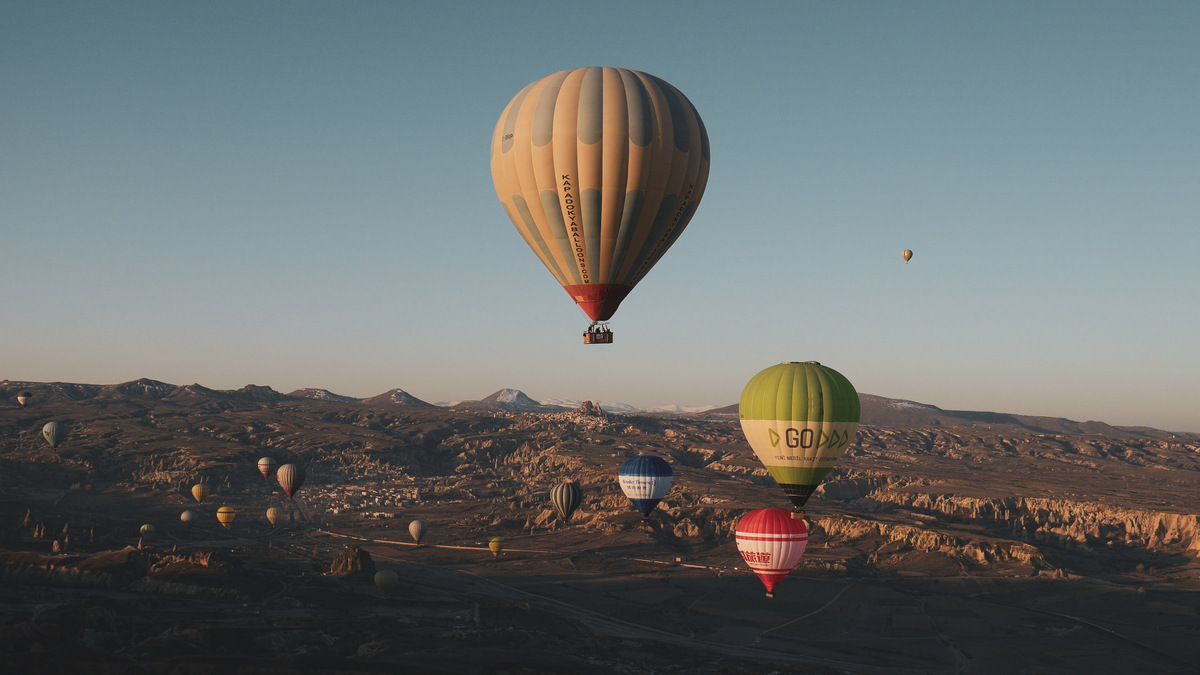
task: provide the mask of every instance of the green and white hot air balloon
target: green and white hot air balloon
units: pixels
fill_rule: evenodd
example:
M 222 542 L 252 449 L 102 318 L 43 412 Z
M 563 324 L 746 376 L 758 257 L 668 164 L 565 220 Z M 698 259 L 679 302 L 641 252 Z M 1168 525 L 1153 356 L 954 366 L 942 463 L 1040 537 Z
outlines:
M 739 415 L 744 435 L 756 455 L 798 510 L 802 510 L 808 498 L 833 467 L 853 440 L 860 417 L 860 401 L 855 388 L 845 377 L 833 369 L 815 362 L 789 362 L 770 367 L 755 375 L 744 388 L 739 405 Z

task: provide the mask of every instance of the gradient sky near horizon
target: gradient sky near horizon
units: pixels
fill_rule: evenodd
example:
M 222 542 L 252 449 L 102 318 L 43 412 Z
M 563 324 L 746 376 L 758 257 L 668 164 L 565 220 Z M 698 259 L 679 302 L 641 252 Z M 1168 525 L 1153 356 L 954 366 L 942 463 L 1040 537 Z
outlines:
M 500 2 L 70 2 L 0 1 L 0 379 L 116 383 L 143 377 L 227 389 L 254 383 L 286 392 L 303 386 L 368 397 L 398 386 L 429 402 L 481 398 L 505 386 L 536 398 L 586 399 L 642 405 L 731 405 L 754 373 L 781 360 L 816 360 L 842 371 L 860 391 L 937 405 L 1200 432 L 1200 2 Z M 499 112 L 524 85 L 561 69 L 602 65 L 644 70 L 671 82 L 693 101 L 711 136 L 712 168 L 706 193 L 687 231 L 620 308 L 611 347 L 580 344 L 588 321 L 520 239 L 499 204 L 490 176 L 489 143 Z

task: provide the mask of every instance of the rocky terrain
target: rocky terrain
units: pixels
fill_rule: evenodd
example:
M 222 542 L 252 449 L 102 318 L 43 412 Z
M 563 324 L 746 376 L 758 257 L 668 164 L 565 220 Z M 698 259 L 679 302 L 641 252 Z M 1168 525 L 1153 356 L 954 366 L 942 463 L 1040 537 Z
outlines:
M 589 404 L 573 409 L 543 405 L 512 389 L 447 408 L 430 405 L 399 389 L 363 400 L 311 388 L 285 394 L 257 385 L 229 391 L 140 380 L 116 385 L 0 382 L 0 662 L 6 672 L 270 672 L 303 666 L 312 672 L 713 672 L 1195 672 L 1200 666 L 1200 436 L 1048 418 L 959 411 L 863 395 L 864 422 L 846 456 L 809 503 L 810 546 L 804 558 L 770 600 L 737 555 L 731 532 L 750 508 L 790 506 L 745 445 L 733 407 L 696 414 L 611 414 Z M 614 480 L 619 463 L 642 451 L 670 460 L 676 486 L 649 519 L 633 511 Z M 308 480 L 293 501 L 255 468 L 262 456 L 303 466 Z M 586 498 L 568 524 L 555 517 L 547 497 L 552 485 L 579 481 Z M 371 567 L 397 571 L 398 589 L 384 597 L 370 581 Z M 42 438 L 41 426 L 54 419 L 69 426 L 67 441 L 52 450 Z M 406 528 L 418 517 L 430 524 L 426 546 L 415 547 Z M 221 505 L 238 510 L 232 527 L 221 528 L 214 514 Z M 272 505 L 287 515 L 273 527 L 263 514 Z M 505 551 L 493 558 L 486 541 L 500 535 Z M 190 493 L 197 482 L 212 490 L 201 504 Z M 198 515 L 190 529 L 179 521 L 184 508 Z M 138 536 L 142 524 L 155 525 L 153 539 Z M 33 394 L 26 408 L 14 400 L 21 390 Z M 353 565 L 334 563 L 354 546 Z

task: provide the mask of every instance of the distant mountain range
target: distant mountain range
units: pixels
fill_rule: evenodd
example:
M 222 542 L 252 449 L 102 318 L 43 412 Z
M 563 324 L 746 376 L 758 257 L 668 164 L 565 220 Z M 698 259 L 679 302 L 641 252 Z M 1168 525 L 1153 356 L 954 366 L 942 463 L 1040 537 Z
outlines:
M 33 406 L 40 399 L 76 400 L 120 397 L 174 400 L 185 403 L 201 400 L 252 403 L 272 403 L 301 399 L 378 407 L 446 407 L 463 410 L 501 410 L 517 412 L 550 413 L 576 410 L 588 402 L 608 413 L 625 414 L 691 415 L 716 419 L 738 417 L 738 404 L 716 408 L 709 406 L 664 406 L 648 409 L 617 403 L 556 399 L 535 400 L 518 389 L 503 388 L 482 399 L 432 403 L 424 401 L 399 388 L 365 399 L 336 394 L 324 389 L 306 388 L 283 394 L 270 387 L 250 384 L 235 390 L 215 390 L 196 384 L 180 386 L 144 378 L 115 385 L 0 381 L 0 405 L 14 400 L 18 393 L 29 390 L 33 395 Z M 902 428 L 937 427 L 1054 435 L 1094 435 L 1143 438 L 1200 437 L 1198 433 L 1175 433 L 1147 427 L 1116 426 L 1096 421 L 1079 422 L 1063 418 L 976 411 L 945 410 L 933 405 L 860 393 L 863 425 Z

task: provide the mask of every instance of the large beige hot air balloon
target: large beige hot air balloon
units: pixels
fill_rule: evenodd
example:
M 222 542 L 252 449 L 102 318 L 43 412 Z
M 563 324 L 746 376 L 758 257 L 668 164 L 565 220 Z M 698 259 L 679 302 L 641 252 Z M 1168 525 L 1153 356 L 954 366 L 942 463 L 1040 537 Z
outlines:
M 278 481 L 290 500 L 304 483 L 306 476 L 302 468 L 295 464 L 289 463 L 279 467 L 276 473 Z
M 705 127 L 691 102 L 673 86 L 652 75 L 627 69 L 594 67 L 560 71 L 524 87 L 501 113 L 492 141 L 491 168 L 497 195 L 518 232 L 554 277 L 594 323 L 609 320 L 628 293 L 643 278 L 688 225 L 705 189 L 709 172 L 709 143 Z M 600 338 L 589 328 L 585 342 L 611 342 L 611 332 L 604 329 Z

